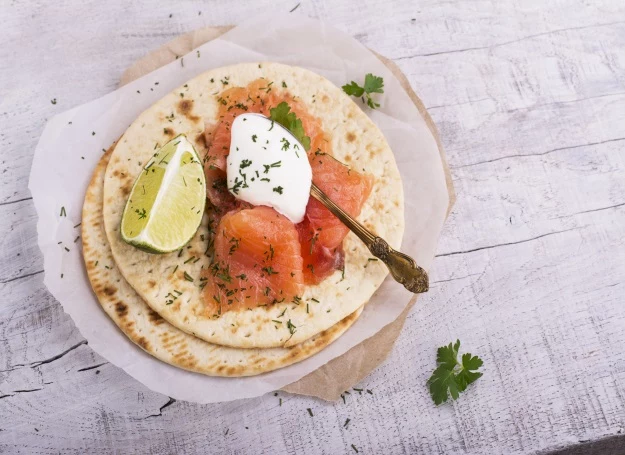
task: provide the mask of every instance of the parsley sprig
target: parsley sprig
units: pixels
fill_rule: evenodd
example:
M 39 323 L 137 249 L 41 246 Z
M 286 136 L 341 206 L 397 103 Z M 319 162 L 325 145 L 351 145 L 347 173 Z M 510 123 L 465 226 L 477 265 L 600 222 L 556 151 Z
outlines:
M 377 93 L 384 93 L 383 89 L 384 85 L 383 78 L 376 76 L 371 73 L 365 75 L 364 86 L 361 86 L 354 81 L 349 84 L 342 86 L 343 91 L 348 95 L 357 97 L 361 97 L 364 103 L 366 97 L 366 104 L 373 109 L 380 107 L 380 104 L 375 102 L 370 94 Z
M 310 137 L 306 136 L 301 119 L 298 119 L 295 113 L 290 111 L 291 109 L 288 103 L 284 102 L 280 102 L 275 108 L 270 108 L 270 119 L 278 123 L 290 131 L 298 140 L 302 144 L 306 150 L 310 150 Z
M 483 365 L 483 361 L 479 357 L 466 353 L 462 355 L 461 362 L 458 361 L 458 351 L 461 343 L 458 339 L 455 344 L 450 343 L 449 345 L 440 347 L 437 351 L 437 367 L 427 382 L 432 398 L 436 405 L 446 402 L 450 393 L 453 400 L 457 399 L 460 393 L 465 391 L 468 386 L 482 376 L 482 373 L 476 371 Z

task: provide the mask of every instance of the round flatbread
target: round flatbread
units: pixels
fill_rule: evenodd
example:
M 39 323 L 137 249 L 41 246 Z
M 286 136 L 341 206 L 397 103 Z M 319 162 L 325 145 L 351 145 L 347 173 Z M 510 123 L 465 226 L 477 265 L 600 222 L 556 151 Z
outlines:
M 275 90 L 286 90 L 304 103 L 309 113 L 321 120 L 324 131 L 331 139 L 333 155 L 339 160 L 374 177 L 373 189 L 358 218 L 367 227 L 398 249 L 404 230 L 404 202 L 401 178 L 391 150 L 382 133 L 360 108 L 337 87 L 323 77 L 304 69 L 275 63 L 248 63 L 211 70 L 198 76 L 170 93 L 140 115 L 124 134 L 115 149 L 105 175 L 103 209 L 106 232 L 116 264 L 124 277 L 151 308 L 176 327 L 212 343 L 242 348 L 294 346 L 330 328 L 366 303 L 388 274 L 387 268 L 379 261 L 369 261 L 371 254 L 352 232 L 344 239 L 345 261 L 344 275 L 339 270 L 318 285 L 308 287 L 302 297 L 303 305 L 285 302 L 245 311 L 229 311 L 216 318 L 205 315 L 201 290 L 198 285 L 202 269 L 209 267 L 207 215 L 193 240 L 178 254 L 154 255 L 137 249 L 123 242 L 119 230 L 124 205 L 135 180 L 158 146 L 179 134 L 185 134 L 202 156 L 206 151 L 203 134 L 205 123 L 217 122 L 218 94 L 226 88 L 246 85 L 261 77 L 274 83 Z M 168 304 L 168 296 L 175 290 L 181 293 L 174 304 Z M 271 323 L 281 315 L 292 322 L 288 325 Z
M 320 351 L 344 333 L 360 315 L 362 307 L 327 330 L 291 348 L 240 349 L 211 344 L 186 333 L 172 326 L 149 307 L 125 280 L 115 265 L 104 229 L 102 213 L 104 173 L 112 151 L 112 147 L 101 159 L 96 168 L 87 191 L 83 208 L 82 223 L 83 255 L 90 282 L 101 306 L 127 337 L 147 352 L 160 360 L 181 368 L 212 376 L 250 376 L 274 370 L 303 360 Z

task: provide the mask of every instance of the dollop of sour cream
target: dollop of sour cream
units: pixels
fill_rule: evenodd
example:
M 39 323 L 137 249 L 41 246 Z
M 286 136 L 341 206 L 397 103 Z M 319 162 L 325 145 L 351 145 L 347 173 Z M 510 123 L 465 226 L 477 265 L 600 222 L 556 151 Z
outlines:
M 227 180 L 228 190 L 238 199 L 256 205 L 270 206 L 296 224 L 303 221 L 307 204 L 309 199 L 312 180 L 312 172 L 305 149 L 292 133 L 279 124 L 260 114 L 243 114 L 236 117 L 231 127 L 231 144 L 227 162 Z

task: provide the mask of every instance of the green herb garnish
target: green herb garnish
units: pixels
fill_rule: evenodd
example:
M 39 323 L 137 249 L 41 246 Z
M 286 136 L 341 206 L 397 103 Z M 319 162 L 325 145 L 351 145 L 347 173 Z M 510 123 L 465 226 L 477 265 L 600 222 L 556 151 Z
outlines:
M 145 208 L 140 209 L 142 210 L 137 209 L 136 208 L 135 213 L 137 213 L 140 219 L 146 218 L 146 212 Z
M 365 77 L 364 86 L 359 85 L 354 81 L 341 87 L 347 95 L 358 97 L 360 97 L 364 103 L 366 97 L 366 104 L 373 109 L 380 107 L 380 104 L 372 100 L 371 93 L 384 93 L 383 89 L 384 85 L 383 78 L 376 76 L 369 72 Z
M 270 276 L 274 274 L 278 274 L 278 272 L 274 270 L 273 269 L 271 266 L 266 266 L 268 267 L 263 267 L 261 270 L 266 273 Z
M 287 102 L 282 102 L 274 108 L 270 108 L 270 119 L 280 124 L 291 132 L 304 147 L 308 151 L 310 147 L 310 137 L 306 136 L 301 120 L 292 112 L 290 112 L 291 109 Z
M 474 382 L 483 375 L 476 371 L 483 365 L 483 361 L 479 357 L 466 353 L 462 355 L 461 362 L 458 362 L 458 351 L 461 343 L 458 339 L 455 344 L 450 343 L 449 345 L 438 348 L 437 353 L 437 367 L 427 382 L 433 401 L 438 405 L 447 401 L 449 393 L 453 400 L 457 399 L 460 393 L 465 391 L 468 385 Z
M 281 161 L 280 161 L 267 165 L 263 165 L 264 169 L 264 174 L 267 174 L 271 168 L 274 168 L 281 167 Z

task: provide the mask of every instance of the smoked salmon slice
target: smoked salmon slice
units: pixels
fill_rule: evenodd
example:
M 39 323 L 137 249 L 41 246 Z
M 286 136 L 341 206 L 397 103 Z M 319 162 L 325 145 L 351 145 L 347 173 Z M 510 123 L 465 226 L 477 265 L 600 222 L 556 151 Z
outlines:
M 301 248 L 301 253 L 303 261 L 303 268 L 304 280 L 306 284 L 317 284 L 337 270 L 343 269 L 344 265 L 344 252 L 341 246 L 334 248 L 328 248 L 316 241 L 315 233 L 320 231 L 316 231 L 311 227 L 309 219 L 305 218 L 304 221 L 296 225 L 298 231 Z
M 304 263 L 304 276 L 307 284 L 317 284 L 336 270 L 343 267 L 343 252 L 341 248 L 342 243 L 349 231 L 347 227 L 316 199 L 310 198 L 307 207 L 304 221 L 299 228 L 300 238 Z M 360 213 L 362 207 L 371 192 L 373 182 L 371 177 L 354 171 L 328 154 L 317 152 L 309 155 L 310 162 L 313 172 L 313 182 L 340 207 L 353 217 L 357 217 Z
M 313 182 L 331 199 L 345 211 L 353 217 L 358 216 L 364 203 L 369 196 L 372 188 L 372 178 L 359 173 L 346 166 L 328 154 L 312 157 L 311 162 L 313 173 Z M 310 198 L 307 206 L 306 215 L 313 229 L 318 230 L 316 234 L 318 242 L 330 249 L 340 245 L 349 231 L 347 227 L 316 199 Z
M 202 278 L 205 283 L 203 292 L 207 311 L 211 315 L 218 315 L 231 310 L 238 311 L 266 304 L 295 300 L 302 295 L 304 283 L 302 267 L 303 263 L 298 233 L 294 225 L 288 219 L 269 207 L 258 206 L 253 208 L 230 212 L 223 216 L 215 229 L 213 262 Z

